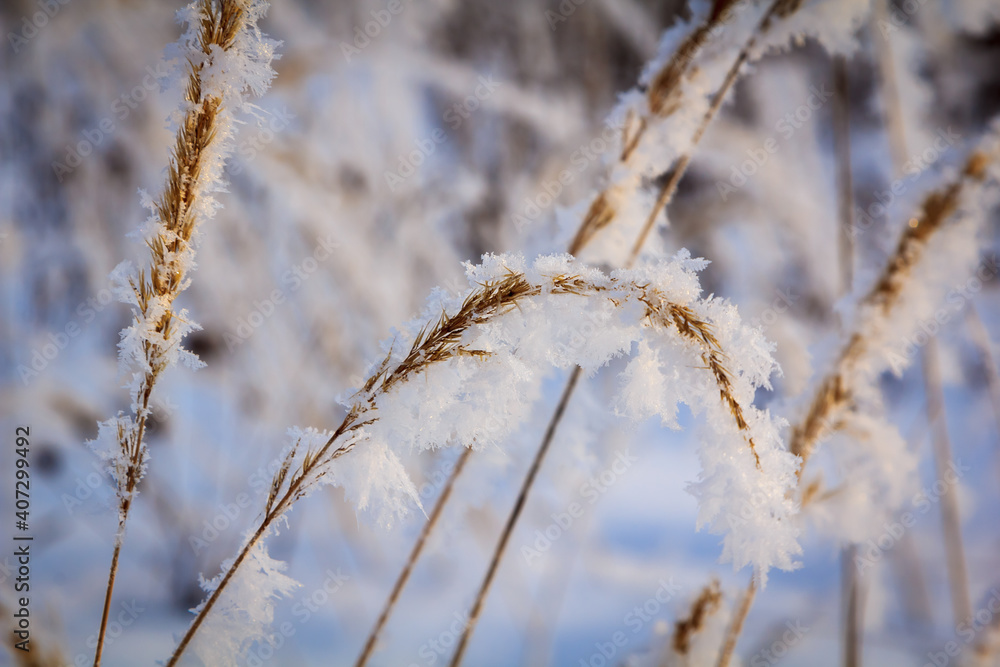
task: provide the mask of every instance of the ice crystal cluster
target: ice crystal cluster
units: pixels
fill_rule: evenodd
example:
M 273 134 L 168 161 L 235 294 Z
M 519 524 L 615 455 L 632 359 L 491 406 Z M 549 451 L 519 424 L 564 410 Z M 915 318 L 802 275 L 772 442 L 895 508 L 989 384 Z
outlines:
M 633 421 L 654 417 L 674 428 L 679 405 L 686 405 L 703 420 L 705 432 L 699 452 L 703 472 L 690 488 L 700 504 L 699 524 L 724 537 L 722 558 L 739 568 L 751 563 L 763 579 L 771 566 L 790 570 L 799 551 L 791 495 L 798 459 L 786 451 L 780 438 L 781 420 L 753 406 L 756 389 L 768 387 L 776 369 L 771 346 L 756 329 L 743 325 L 735 307 L 722 298 L 702 295 L 696 272 L 708 263 L 682 252 L 673 258 L 607 274 L 564 255 L 544 256 L 529 261 L 517 254 L 484 256 L 482 264 L 467 265 L 468 289 L 455 296 L 436 291 L 422 316 L 407 324 L 387 345 L 387 359 L 373 368 L 377 377 L 390 376 L 422 359 L 413 356 L 436 322 L 449 323 L 470 313 L 448 356 L 421 365 L 418 373 L 385 389 L 362 390 L 344 404 L 366 424 L 353 433 L 348 452 L 323 471 L 325 481 L 344 487 L 360 509 L 368 509 L 385 523 L 420 500 L 397 454 L 410 449 L 424 450 L 455 444 L 481 449 L 503 446 L 507 436 L 526 419 L 546 373 L 578 365 L 591 375 L 617 357 L 629 357 L 612 409 Z M 497 285 L 511 287 L 473 315 L 469 307 Z M 314 433 L 312 448 L 329 436 Z

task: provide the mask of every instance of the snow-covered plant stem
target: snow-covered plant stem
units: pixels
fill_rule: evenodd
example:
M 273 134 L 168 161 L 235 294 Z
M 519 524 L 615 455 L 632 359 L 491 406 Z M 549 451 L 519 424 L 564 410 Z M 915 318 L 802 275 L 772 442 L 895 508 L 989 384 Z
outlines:
M 145 438 L 154 387 L 163 372 L 180 360 L 196 369 L 202 362 L 179 346 L 183 337 L 197 327 L 183 310 L 174 311 L 175 298 L 190 284 L 199 224 L 213 215 L 217 204 L 211 193 L 221 189 L 222 168 L 232 147 L 233 123 L 230 115 L 248 88 L 262 93 L 270 81 L 274 43 L 262 38 L 254 23 L 266 11 L 266 3 L 249 0 L 202 0 L 186 8 L 189 30 L 179 48 L 187 69 L 186 88 L 164 190 L 156 202 L 145 202 L 152 211 L 146 243 L 150 251 L 149 268 L 134 275 L 128 262 L 119 265 L 112 276 L 119 282 L 118 295 L 133 307 L 133 323 L 123 331 L 119 347 L 122 366 L 132 371 L 130 387 L 132 415 L 120 415 L 101 424 L 99 439 L 110 440 L 108 449 L 95 448 L 108 463 L 117 485 L 118 523 L 94 662 L 100 664 L 119 559 L 128 516 L 147 465 L 148 449 Z
M 667 116 L 677 109 L 680 85 L 699 51 L 708 40 L 713 30 L 721 28 L 738 0 L 714 0 L 711 11 L 704 21 L 682 41 L 675 52 L 654 76 L 648 95 L 650 113 Z M 412 568 L 450 495 L 451 489 L 472 450 L 467 450 L 462 453 L 400 574 L 396 580 L 385 605 L 366 641 L 355 667 L 364 667 L 400 593 L 405 586 Z M 568 246 L 567 253 L 576 256 L 593 240 L 597 232 L 611 223 L 618 212 L 609 203 L 611 195 L 609 186 L 596 195 Z M 508 528 L 502 533 L 478 595 L 457 652 L 459 657 L 465 645 L 469 631 L 475 626 L 483 600 L 512 529 L 517 522 L 528 491 L 535 476 L 529 472 L 507 523 Z M 686 154 L 678 163 L 658 195 L 656 207 L 649 214 L 640 236 L 636 238 L 627 266 L 633 265 L 660 211 L 669 202 L 690 161 Z M 638 116 L 630 109 L 623 129 L 618 164 L 626 169 L 649 124 L 645 116 Z M 577 367 L 571 373 L 559 405 L 550 422 L 529 471 L 538 470 L 560 421 L 563 409 L 574 391 L 580 372 Z M 718 111 L 745 60 L 751 42 L 741 52 L 692 139 L 692 146 L 696 145 Z M 772 12 L 779 2 L 775 2 L 768 12 Z
M 677 160 L 660 187 L 656 200 L 632 246 L 629 257 L 629 265 L 637 259 L 660 214 L 672 199 L 697 147 L 709 126 L 718 113 L 758 40 L 776 18 L 787 18 L 801 7 L 802 1 L 773 0 L 740 50 L 714 95 L 711 104 L 691 137 L 690 146 Z M 678 95 L 676 90 L 682 77 L 680 73 L 674 73 L 672 63 L 657 77 L 651 90 L 649 103 L 651 110 L 661 115 L 669 115 L 679 102 L 667 102 Z M 724 22 L 732 8 L 727 5 L 721 12 L 714 9 L 708 20 L 685 41 L 675 58 L 687 53 L 688 49 L 697 50 L 704 43 L 711 31 L 717 29 L 720 22 Z
M 672 198 L 697 146 L 747 63 L 761 56 L 769 47 L 781 45 L 790 36 L 808 28 L 793 21 L 805 3 L 801 0 L 769 0 L 760 5 L 742 0 L 716 0 L 701 4 L 695 10 L 700 16 L 693 26 L 681 26 L 667 32 L 663 39 L 664 53 L 649 66 L 641 81 L 646 88 L 644 93 L 634 91 L 626 95 L 613 116 L 622 124 L 621 143 L 616 162 L 611 164 L 608 184 L 593 198 L 569 246 L 569 253 L 578 255 L 592 238 L 617 219 L 625 218 L 613 247 L 604 249 L 616 258 L 616 263 L 634 262 L 664 208 Z M 648 207 L 640 193 L 644 183 L 660 181 L 655 201 Z M 622 238 L 635 237 L 625 254 Z M 640 219 L 645 221 L 640 227 L 635 224 Z
M 374 651 L 378 639 L 412 573 L 413 569 L 421 554 L 429 536 L 433 531 L 449 500 L 456 481 L 461 474 L 473 450 L 465 447 L 456 461 L 453 469 L 446 481 L 409 555 L 392 588 L 374 625 L 371 629 L 356 663 L 356 667 L 363 667 L 368 661 Z
M 568 247 L 569 254 L 579 255 L 601 230 L 609 226 L 618 215 L 620 209 L 611 202 L 634 199 L 634 188 L 645 165 L 637 152 L 648 130 L 657 120 L 664 121 L 679 111 L 687 101 L 685 86 L 702 63 L 698 57 L 713 38 L 723 42 L 730 38 L 722 33 L 741 4 L 738 0 L 714 0 L 708 12 L 696 27 L 683 37 L 672 52 L 648 78 L 648 90 L 642 104 L 637 103 L 627 109 L 622 130 L 621 149 L 611 169 L 633 175 L 615 179 L 594 197 Z M 656 198 L 630 248 L 626 266 L 631 266 L 638 258 L 661 212 L 671 200 L 690 163 L 694 149 L 716 116 L 761 36 L 766 33 L 774 21 L 790 17 L 802 7 L 801 1 L 772 0 L 737 53 L 690 138 L 688 146 L 664 176 Z M 578 368 L 572 371 L 558 408 L 551 419 L 509 516 L 472 607 L 472 611 L 452 663 L 459 664 L 469 637 L 475 626 L 510 533 L 516 525 L 528 493 L 561 420 L 562 410 L 572 394 L 580 373 Z M 470 454 L 469 450 L 463 452 L 432 512 L 366 642 L 356 667 L 365 665 L 422 548 L 450 494 L 450 490 Z
M 655 413 L 671 423 L 677 400 L 705 411 L 714 436 L 703 453 L 707 476 L 698 492 L 704 504 L 701 518 L 722 533 L 724 494 L 734 498 L 756 476 L 767 499 L 747 526 L 726 536 L 726 556 L 740 563 L 752 562 L 762 577 L 770 566 L 791 567 L 790 555 L 799 549 L 789 516 L 794 509 L 785 496 L 794 480 L 795 460 L 782 450 L 771 418 L 750 405 L 756 385 L 764 382 L 774 366 L 758 333 L 739 325 L 733 308 L 716 299 L 698 300 L 692 269 L 704 264 L 682 255 L 674 262 L 606 275 L 564 256 L 542 257 L 529 267 L 519 257 L 488 257 L 483 266 L 469 267 L 471 290 L 459 301 L 431 306 L 445 311 L 416 328 L 407 352 L 390 352 L 351 400 L 342 423 L 332 433 L 300 432 L 273 481 L 260 523 L 219 579 L 168 663 L 174 666 L 244 560 L 294 504 L 322 483 L 340 483 L 366 507 L 374 490 L 417 497 L 411 483 L 399 477 L 398 461 L 387 445 L 437 446 L 450 439 L 469 445 L 497 442 L 526 414 L 524 391 L 512 386 L 486 392 L 485 385 L 532 382 L 523 372 L 547 360 L 552 366 L 581 365 L 595 369 L 639 342 L 640 353 L 623 375 L 622 410 L 639 419 Z M 601 338 L 576 351 L 559 342 L 568 313 L 601 312 Z M 352 457 L 353 474 L 333 462 L 358 449 Z M 740 439 L 742 452 L 731 451 L 734 436 Z M 758 532 L 766 523 L 771 529 L 765 538 Z M 723 341 L 740 346 L 735 355 Z M 448 395 L 467 397 L 459 404 Z M 670 380 L 658 369 L 670 368 Z
M 698 54 L 709 40 L 713 31 L 721 28 L 728 19 L 738 0 L 714 0 L 710 11 L 703 21 L 682 40 L 672 55 L 653 76 L 649 86 L 646 114 L 641 114 L 632 108 L 628 110 L 622 132 L 622 147 L 618 160 L 619 165 L 627 169 L 653 118 L 670 116 L 681 107 L 682 101 L 681 87 Z M 618 212 L 612 202 L 616 197 L 612 184 L 595 196 L 570 244 L 568 252 L 576 256 L 588 243 L 598 231 L 611 223 Z M 718 98 L 724 97 L 732 81 L 719 91 Z M 637 240 L 637 245 L 642 246 L 641 240 Z M 697 143 L 698 139 L 693 139 L 692 143 Z
M 827 497 L 818 481 L 809 483 L 803 481 L 803 471 L 820 442 L 849 425 L 856 397 L 867 393 L 866 385 L 891 365 L 897 367 L 908 359 L 901 359 L 889 340 L 905 336 L 921 319 L 920 310 L 935 309 L 940 293 L 949 285 L 937 276 L 914 276 L 924 265 L 955 260 L 926 256 L 934 249 L 933 242 L 946 246 L 973 246 L 978 213 L 982 205 L 979 188 L 987 179 L 996 180 L 995 166 L 1000 156 L 1000 147 L 995 137 L 988 137 L 985 149 L 972 152 L 956 179 L 925 196 L 919 214 L 910 219 L 880 275 L 857 305 L 852 329 L 842 350 L 815 391 L 804 415 L 790 430 L 789 450 L 802 459 L 796 491 L 802 509 Z M 751 580 L 744 599 L 750 601 L 738 608 L 731 625 L 733 647 L 754 599 L 755 583 Z M 720 653 L 719 667 L 729 664 L 724 651 Z M 962 271 L 969 261 L 960 261 L 953 270 Z M 935 238 L 950 235 L 957 238 Z
M 683 102 L 682 85 L 688 77 L 698 54 L 715 32 L 719 33 L 730 19 L 739 2 L 735 0 L 716 0 L 703 22 L 683 39 L 673 54 L 652 78 L 647 96 L 647 115 L 638 115 L 630 108 L 622 138 L 623 147 L 619 159 L 620 166 L 628 170 L 630 161 L 652 121 L 647 119 L 667 118 L 680 108 Z M 740 49 L 690 138 L 688 149 L 680 155 L 664 177 L 655 201 L 633 243 L 625 265 L 630 268 L 638 259 L 660 214 L 672 199 L 691 162 L 694 150 L 717 115 L 761 35 L 766 32 L 774 20 L 788 18 L 802 6 L 801 1 L 772 0 Z M 551 419 L 499 539 L 451 662 L 452 667 L 460 665 L 469 639 L 477 624 L 479 615 L 511 534 L 518 521 L 528 494 L 581 374 L 577 367 L 571 374 L 559 404 Z M 623 196 L 612 191 L 624 187 L 620 181 L 615 185 L 610 185 L 596 196 L 584 217 L 569 247 L 570 254 L 579 254 L 601 229 L 611 224 L 618 212 L 610 202 Z M 359 660 L 358 667 L 365 663 Z
M 945 228 L 948 221 L 959 208 L 967 191 L 986 180 L 988 168 L 998 159 L 996 154 L 976 151 L 967 160 L 959 176 L 952 182 L 926 196 L 919 215 L 910 220 L 879 277 L 858 305 L 855 326 L 829 372 L 816 390 L 803 419 L 791 430 L 789 450 L 804 460 L 798 474 L 801 479 L 805 465 L 819 442 L 843 426 L 842 418 L 852 404 L 856 391 L 862 388 L 865 380 L 889 367 L 893 360 L 879 349 L 895 311 L 910 284 L 914 269 L 923 259 L 934 236 Z M 802 500 L 806 504 L 813 494 L 809 493 Z M 871 359 L 882 356 L 884 360 Z M 889 354 L 898 354 L 894 349 Z

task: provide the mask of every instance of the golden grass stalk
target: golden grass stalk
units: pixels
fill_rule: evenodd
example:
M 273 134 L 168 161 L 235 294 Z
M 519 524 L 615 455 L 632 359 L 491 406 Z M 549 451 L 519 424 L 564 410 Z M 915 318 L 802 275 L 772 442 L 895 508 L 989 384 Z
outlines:
M 657 117 L 668 117 L 679 109 L 682 102 L 681 85 L 690 74 L 692 62 L 709 40 L 713 31 L 719 28 L 729 19 L 738 0 L 715 0 L 712 10 L 704 22 L 688 35 L 674 54 L 654 76 L 650 84 L 647 94 L 650 111 Z M 612 222 L 616 213 L 611 203 L 611 185 L 595 197 L 584 217 L 568 249 L 569 254 L 576 255 L 586 246 L 596 233 Z M 623 149 L 619 157 L 620 164 L 628 164 L 646 131 L 650 120 L 630 113 L 623 128 Z
M 398 384 L 411 379 L 433 365 L 461 357 L 488 358 L 489 352 L 471 348 L 461 341 L 471 327 L 484 324 L 517 308 L 521 301 L 544 294 L 589 297 L 605 296 L 616 306 L 622 306 L 622 299 L 631 299 L 644 305 L 643 320 L 645 324 L 671 332 L 700 349 L 702 359 L 719 384 L 720 398 L 727 407 L 751 454 L 757 460 L 757 453 L 741 406 L 734 396 L 731 381 L 732 373 L 725 364 L 726 356 L 709 323 L 703 320 L 689 307 L 672 301 L 650 285 L 612 278 L 610 285 L 595 284 L 577 275 L 555 275 L 533 284 L 523 273 L 511 271 L 503 278 L 483 283 L 466 298 L 455 314 L 443 313 L 436 322 L 429 323 L 418 333 L 404 359 L 393 365 L 391 351 L 355 395 L 354 402 L 341 423 L 324 444 L 299 456 L 297 442 L 274 477 L 260 524 L 203 605 L 168 662 L 168 667 L 176 664 L 193 637 L 248 554 L 268 533 L 272 525 L 322 480 L 335 460 L 353 450 L 360 440 L 353 435 L 360 429 L 378 420 L 376 401 Z M 570 386 L 563 396 L 566 401 L 573 390 Z M 518 515 L 512 515 L 509 525 L 511 529 Z M 498 551 L 495 556 L 497 564 L 501 555 Z
M 941 229 L 958 206 L 963 192 L 968 186 L 982 181 L 986 175 L 986 168 L 995 157 L 976 151 L 969 157 L 959 177 L 941 189 L 932 192 L 925 197 L 920 215 L 912 219 L 903 232 L 894 251 L 876 282 L 859 304 L 860 312 L 871 310 L 874 317 L 886 319 L 897 304 L 913 268 L 921 258 L 933 234 Z M 871 318 L 863 318 L 840 353 L 832 368 L 815 393 L 804 419 L 792 428 L 790 439 L 790 451 L 803 458 L 803 465 L 799 471 L 799 478 L 816 445 L 825 436 L 838 428 L 837 418 L 851 405 L 853 398 L 850 376 L 868 351 L 868 342 L 864 329 L 872 324 Z
M 803 507 L 824 497 L 819 482 L 803 483 L 803 471 L 818 443 L 844 426 L 843 418 L 852 406 L 855 389 L 853 382 L 854 371 L 868 350 L 868 340 L 864 331 L 874 323 L 872 318 L 887 319 L 897 304 L 913 268 L 921 258 L 934 233 L 940 230 L 955 211 L 965 188 L 984 179 L 988 165 L 997 157 L 976 150 L 970 156 L 957 179 L 925 196 L 920 215 L 912 219 L 901 235 L 895 251 L 888 260 L 878 280 L 858 305 L 859 312 L 871 311 L 872 317 L 859 318 L 859 322 L 833 366 L 816 391 L 805 415 L 791 430 L 789 450 L 803 459 L 797 474 L 800 499 Z M 733 640 L 733 646 L 738 638 L 739 626 Z M 754 599 L 750 595 L 747 613 Z M 755 584 L 751 581 L 748 594 Z
M 191 105 L 178 129 L 172 156 L 169 161 L 166 186 L 154 206 L 162 226 L 147 243 L 151 256 L 148 271 L 140 272 L 138 280 L 131 283 L 141 317 L 148 319 L 154 308 L 164 310 L 154 323 L 155 338 L 170 341 L 173 328 L 181 324 L 172 308 L 174 300 L 186 286 L 186 272 L 178 256 L 189 248 L 198 218 L 191 212 L 202 187 L 201 175 L 207 150 L 215 138 L 222 99 L 202 94 L 201 65 L 190 64 L 185 100 Z M 116 476 L 119 507 L 119 519 L 95 653 L 94 666 L 100 665 L 125 527 L 145 461 L 147 448 L 144 438 L 152 393 L 157 380 L 168 364 L 166 356 L 171 347 L 147 339 L 142 346 L 147 370 L 141 380 L 137 392 L 136 426 L 134 430 L 118 425 L 118 442 L 125 461 L 124 469 Z M 243 11 L 238 0 L 203 0 L 198 42 L 203 52 L 208 56 L 213 48 L 230 49 L 243 23 Z
M 690 148 L 677 161 L 663 179 L 657 198 L 632 248 L 629 264 L 634 263 L 660 213 L 671 199 L 692 158 L 693 151 L 716 116 L 760 36 L 765 33 L 775 18 L 785 18 L 795 13 L 802 5 L 801 0 L 774 0 L 769 6 L 728 71 L 721 86 L 714 95 L 710 106 L 692 136 Z M 686 37 L 673 56 L 653 77 L 647 93 L 650 111 L 657 117 L 663 118 L 674 114 L 682 105 L 681 84 L 697 70 L 691 66 L 696 56 L 710 39 L 731 17 L 740 0 L 716 0 L 709 15 L 702 24 Z M 612 184 L 595 197 L 567 251 L 575 256 L 602 229 L 614 220 L 616 212 L 611 202 Z M 623 128 L 623 150 L 619 158 L 620 164 L 628 164 L 652 119 L 630 117 Z
M 660 213 L 671 200 L 690 163 L 693 151 L 716 116 L 760 36 L 768 29 L 775 18 L 785 18 L 795 13 L 802 5 L 801 0 L 773 0 L 728 70 L 722 85 L 714 95 L 711 105 L 692 137 L 691 148 L 681 156 L 666 176 L 655 203 L 633 245 L 626 267 L 634 265 Z M 695 54 L 704 45 L 712 31 L 720 27 L 728 18 L 737 2 L 717 0 L 706 22 L 688 37 L 663 69 L 655 76 L 649 92 L 651 109 L 660 115 L 668 115 L 677 110 L 676 99 L 680 94 L 679 84 L 688 73 Z M 540 466 L 563 413 L 562 409 L 557 409 L 550 420 L 546 433 L 529 470 L 530 479 L 525 480 L 503 533 L 498 541 L 489 569 L 476 596 L 474 608 L 481 607 L 493 578 L 494 562 L 498 562 L 519 516 L 534 478 L 531 472 Z M 594 199 L 567 251 L 575 256 L 603 228 L 614 220 L 616 213 L 610 203 L 610 191 L 606 189 Z M 646 129 L 647 121 L 639 119 L 635 134 L 625 141 L 621 161 L 627 162 Z M 468 637 L 475 629 L 475 620 L 470 618 L 459 644 L 460 651 L 450 664 L 458 666 Z M 716 374 L 713 362 L 705 359 L 720 385 L 720 392 L 726 401 L 724 386 L 728 386 L 728 379 Z M 567 401 L 581 371 L 577 368 L 568 380 L 564 395 Z M 751 450 L 759 469 L 759 459 L 751 441 Z M 625 132 L 629 131 L 630 123 L 626 123 Z

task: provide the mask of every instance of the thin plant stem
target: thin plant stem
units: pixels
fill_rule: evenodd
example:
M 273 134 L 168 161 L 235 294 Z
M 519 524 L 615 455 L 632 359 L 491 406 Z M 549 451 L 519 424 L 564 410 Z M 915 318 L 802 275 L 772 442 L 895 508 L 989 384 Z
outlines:
M 854 562 L 857 552 L 857 545 L 852 545 L 841 551 L 841 593 L 843 625 L 843 667 L 860 667 L 862 663 L 862 642 L 864 603 L 863 581 Z
M 163 340 L 169 341 L 182 317 L 173 311 L 173 302 L 187 286 L 186 268 L 178 259 L 193 241 L 199 220 L 193 208 L 200 196 L 207 152 L 217 138 L 219 116 L 223 106 L 222 99 L 203 91 L 202 65 L 190 61 L 184 100 L 189 106 L 177 131 L 174 149 L 167 170 L 167 183 L 154 208 L 162 228 L 147 242 L 151 258 L 148 275 L 142 273 L 130 283 L 138 310 L 132 314 L 137 321 L 155 312 L 162 314 L 147 322 Z M 142 344 L 145 370 L 133 400 L 137 405 L 135 425 L 126 427 L 118 420 L 118 443 L 123 461 L 118 464 L 116 474 L 119 511 L 119 519 L 95 652 L 94 667 L 100 666 L 125 529 L 138 484 L 142 477 L 148 447 L 145 438 L 152 392 L 160 376 L 169 364 L 167 354 L 176 342 L 157 343 L 147 337 Z M 202 0 L 198 42 L 204 55 L 210 55 L 214 47 L 226 51 L 232 47 L 245 19 L 244 9 L 237 0 Z
M 673 198 L 680 181 L 686 172 L 692 158 L 693 151 L 697 146 L 720 109 L 725 99 L 738 77 L 740 70 L 746 62 L 750 52 L 756 44 L 758 36 L 765 30 L 781 5 L 781 0 L 775 0 L 769 7 L 728 71 L 722 85 L 716 93 L 709 108 L 692 136 L 691 146 L 667 175 L 660 189 L 657 199 L 633 245 L 628 262 L 629 267 L 636 261 L 660 213 Z
M 661 210 L 669 203 L 690 163 L 692 152 L 717 114 L 756 42 L 759 34 L 763 33 L 781 6 L 781 0 L 775 0 L 768 8 L 729 69 L 722 85 L 715 95 L 711 105 L 692 137 L 692 148 L 680 158 L 662 185 L 655 204 L 633 245 L 625 268 L 630 268 L 636 262 Z M 574 390 L 580 371 L 577 367 L 568 381 L 561 400 L 547 427 L 545 436 L 536 454 L 520 492 L 496 547 L 488 569 L 473 604 L 473 612 L 463 633 L 451 663 L 452 667 L 460 665 L 468 641 L 478 621 L 478 617 L 511 533 L 519 518 L 528 492 L 547 452 L 553 436 L 561 420 L 565 407 Z
M 366 664 L 375 648 L 378 637 L 383 629 L 402 591 L 406 584 L 431 532 L 436 525 L 451 494 L 455 483 L 464 468 L 472 450 L 468 448 L 463 448 L 454 468 L 440 494 L 431 513 L 409 555 L 405 564 L 392 589 L 374 626 L 370 632 L 361 654 L 356 662 L 356 667 L 361 667 Z
M 959 624 L 972 615 L 972 608 L 963 546 L 957 497 L 953 485 L 948 485 L 942 497 L 941 517 L 950 593 L 955 624 Z M 922 351 L 924 381 L 935 466 L 940 479 L 952 460 L 936 340 L 930 339 Z M 875 40 L 886 111 L 885 122 L 892 148 L 894 166 L 897 174 L 901 173 L 906 160 L 907 148 L 902 108 L 891 45 L 888 39 Z M 874 4 L 877 20 L 884 20 L 888 12 L 887 0 L 876 0 Z
M 988 391 L 992 407 L 997 424 L 997 434 L 1000 435 L 1000 380 L 995 359 L 992 352 L 992 342 L 985 326 L 974 303 L 970 301 L 968 310 L 966 314 L 966 321 L 970 336 L 981 358 L 981 362 L 986 378 Z M 997 453 L 1000 455 L 1000 448 Z
M 834 145 L 837 169 L 838 213 L 838 232 L 841 274 L 841 295 L 850 294 L 853 278 L 853 209 L 854 203 L 850 135 L 850 101 L 848 73 L 844 56 L 838 55 L 833 58 L 832 71 L 834 93 L 833 124 Z M 860 594 L 861 576 L 854 564 L 858 545 L 852 544 L 841 550 L 841 586 L 843 658 L 844 667 L 861 667 L 861 620 L 864 610 L 864 597 Z
M 973 613 L 964 550 L 958 501 L 955 484 L 947 484 L 941 498 L 941 515 L 948 579 L 955 624 L 961 624 L 971 617 Z M 938 479 L 942 479 L 952 463 L 951 443 L 948 434 L 937 342 L 932 339 L 923 347 L 923 359 L 928 421 L 931 429 L 933 455 Z
M 755 578 L 751 577 L 750 581 L 730 622 L 716 662 L 716 667 L 728 667 L 746 619 L 756 595 L 757 589 Z
M 839 229 L 838 233 L 842 282 L 842 293 L 850 293 L 853 280 L 854 248 L 852 230 L 854 226 L 853 215 L 853 182 L 851 161 L 849 80 L 845 56 L 839 55 L 833 58 L 834 101 L 833 110 L 833 125 L 837 170 L 838 208 Z
M 898 175 L 907 161 L 907 144 L 905 135 L 901 100 L 899 94 L 892 47 L 887 36 L 878 37 L 871 31 L 873 38 L 885 107 L 885 124 L 887 129 L 893 164 Z M 874 0 L 873 11 L 876 24 L 880 25 L 889 21 L 888 8 L 889 0 Z
M 551 444 L 557 427 L 580 377 L 581 369 L 578 365 L 572 372 L 544 436 L 543 440 L 520 489 L 513 509 L 508 518 L 476 597 L 467 622 L 450 663 L 451 667 L 456 667 L 461 664 L 470 638 L 481 613 L 487 592 L 495 576 L 528 494 L 540 468 L 545 455 Z
M 101 621 L 95 653 L 94 665 L 96 667 L 100 664 L 108 622 L 111 603 L 117 572 L 123 534 L 122 526 L 117 531 L 107 583 Z
M 898 543 L 899 548 L 894 549 L 892 553 L 894 566 L 898 570 L 897 577 L 897 587 L 902 595 L 909 618 L 914 619 L 923 628 L 933 627 L 933 610 L 921 561 L 919 548 L 911 532 L 907 531 Z

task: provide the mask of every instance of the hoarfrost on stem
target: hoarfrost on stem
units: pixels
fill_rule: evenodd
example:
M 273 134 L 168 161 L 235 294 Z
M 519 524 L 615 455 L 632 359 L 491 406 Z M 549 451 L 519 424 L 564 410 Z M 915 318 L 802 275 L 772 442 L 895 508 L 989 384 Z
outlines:
M 272 559 L 267 552 L 265 540 L 261 539 L 251 549 L 207 618 L 201 633 L 193 641 L 192 648 L 205 665 L 229 667 L 246 664 L 244 657 L 256 642 L 272 642 L 268 631 L 273 621 L 275 604 L 278 600 L 289 597 L 301 585 L 285 573 L 287 566 L 284 562 Z M 210 580 L 200 579 L 201 586 L 208 593 L 214 592 L 225 574 L 221 574 Z M 231 560 L 222 564 L 223 573 L 233 565 Z M 205 603 L 191 610 L 197 614 Z
M 734 306 L 717 297 L 701 297 L 696 272 L 707 263 L 682 251 L 675 258 L 607 274 L 564 255 L 542 256 L 530 263 L 519 255 L 485 255 L 480 265 L 467 265 L 468 289 L 456 297 L 435 291 L 424 314 L 402 328 L 386 347 L 387 358 L 373 367 L 370 381 L 344 402 L 353 425 L 349 440 L 313 466 L 305 465 L 327 433 L 312 433 L 313 446 L 298 447 L 293 469 L 302 469 L 307 488 L 319 481 L 344 487 L 348 497 L 386 523 L 420 500 L 396 453 L 406 449 L 426 450 L 454 443 L 476 448 L 502 447 L 507 436 L 527 418 L 545 369 L 579 367 L 592 374 L 617 356 L 635 355 L 623 374 L 615 408 L 619 414 L 638 420 L 656 415 L 670 426 L 681 402 L 703 417 L 707 429 L 699 453 L 703 473 L 690 489 L 699 501 L 699 525 L 724 536 L 722 557 L 738 568 L 751 564 L 763 584 L 769 567 L 792 569 L 799 550 L 790 491 L 795 484 L 798 458 L 787 452 L 778 435 L 783 422 L 752 406 L 756 388 L 767 387 L 776 365 L 760 331 L 743 325 Z
M 263 36 L 256 24 L 269 7 L 263 0 L 231 0 L 220 4 L 204 1 L 193 2 L 177 14 L 188 27 L 179 42 L 166 50 L 173 84 L 182 90 L 184 103 L 170 116 L 178 138 L 166 175 L 167 185 L 158 201 L 140 190 L 141 203 L 151 213 L 139 231 L 151 252 L 151 264 L 141 272 L 128 260 L 118 265 L 111 274 L 114 295 L 132 309 L 132 322 L 122 330 L 118 346 L 121 374 L 129 376 L 128 386 L 133 419 L 121 414 L 100 424 L 99 438 L 90 443 L 117 479 L 123 509 L 143 475 L 147 454 L 144 440 L 145 420 L 151 416 L 150 397 L 160 373 L 179 362 L 195 370 L 203 365 L 196 355 L 181 346 L 183 338 L 189 333 L 200 329 L 184 309 L 174 311 L 174 300 L 189 285 L 201 223 L 213 217 L 219 205 L 212 194 L 226 189 L 221 173 L 233 148 L 238 112 L 255 113 L 246 96 L 263 94 L 274 75 L 271 65 L 278 43 Z M 117 432 L 117 443 L 107 436 Z

